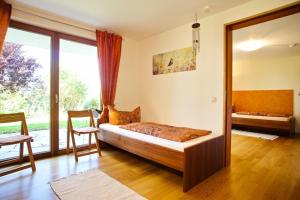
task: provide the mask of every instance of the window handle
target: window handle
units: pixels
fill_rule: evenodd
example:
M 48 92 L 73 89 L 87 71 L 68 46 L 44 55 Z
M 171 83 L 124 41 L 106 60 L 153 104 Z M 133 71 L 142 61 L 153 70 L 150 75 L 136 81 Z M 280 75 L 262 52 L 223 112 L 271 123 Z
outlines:
M 55 101 L 57 105 L 58 103 L 58 94 L 55 94 Z

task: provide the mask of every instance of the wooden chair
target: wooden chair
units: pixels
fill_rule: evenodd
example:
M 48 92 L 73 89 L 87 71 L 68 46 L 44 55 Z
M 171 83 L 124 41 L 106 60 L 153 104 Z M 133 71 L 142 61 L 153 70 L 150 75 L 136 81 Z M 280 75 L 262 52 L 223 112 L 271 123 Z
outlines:
M 93 116 L 93 114 L 91 110 L 84 110 L 80 111 L 68 111 L 68 121 L 67 140 L 67 153 L 69 153 L 70 149 L 69 145 L 70 141 L 70 136 L 71 136 L 75 158 L 76 162 L 78 162 L 78 157 L 92 154 L 97 153 L 101 156 L 100 142 L 99 142 L 97 134 L 99 130 L 95 127 Z M 87 152 L 83 152 L 79 153 L 77 148 L 76 146 L 74 134 L 78 135 L 79 136 L 85 134 L 89 134 L 89 147 L 91 151 L 92 146 L 91 142 L 92 136 L 93 133 L 95 137 L 97 150 Z M 90 121 L 90 125 L 89 127 L 81 128 L 73 128 L 72 119 L 73 118 L 83 118 L 85 117 L 89 117 Z
M 30 164 L 12 168 L 4 171 L 0 172 L 0 176 L 2 176 L 22 170 L 31 167 L 33 172 L 37 170 L 36 169 L 33 155 L 31 146 L 31 142 L 33 141 L 32 137 L 28 135 L 28 130 L 24 113 L 14 113 L 12 114 L 0 114 L 0 123 L 2 123 L 21 122 L 21 134 L 4 138 L 0 138 L 0 147 L 9 145 L 20 144 L 19 158 L 10 160 L 4 161 L 0 163 L 0 167 L 9 164 L 17 163 L 17 162 L 21 163 L 23 160 L 24 143 L 26 142 L 29 155 Z

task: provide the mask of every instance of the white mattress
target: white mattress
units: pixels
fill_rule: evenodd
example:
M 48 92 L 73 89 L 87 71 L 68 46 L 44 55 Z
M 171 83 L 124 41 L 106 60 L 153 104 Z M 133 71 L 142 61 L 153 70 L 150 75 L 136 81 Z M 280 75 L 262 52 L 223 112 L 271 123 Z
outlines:
M 278 117 L 264 116 L 250 115 L 246 115 L 234 113 L 232 113 L 232 117 L 242 118 L 255 119 L 269 120 L 278 121 L 287 121 L 290 119 L 287 117 Z
M 119 126 L 106 123 L 107 124 L 100 124 L 99 129 L 100 129 L 100 133 L 97 134 L 101 134 L 103 130 L 107 131 L 124 136 L 135 139 L 154 144 L 162 146 L 168 148 L 183 152 L 185 148 L 189 147 L 202 142 L 221 136 L 223 134 L 214 133 L 214 132 L 206 136 L 204 136 L 197 138 L 184 142 L 178 142 L 160 138 L 149 135 L 144 134 L 132 131 L 119 128 Z

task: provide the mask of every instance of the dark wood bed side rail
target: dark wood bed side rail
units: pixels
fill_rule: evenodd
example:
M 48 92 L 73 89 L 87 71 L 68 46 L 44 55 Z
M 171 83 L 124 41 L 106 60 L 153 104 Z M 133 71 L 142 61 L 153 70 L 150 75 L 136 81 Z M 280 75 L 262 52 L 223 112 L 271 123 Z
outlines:
M 225 167 L 224 152 L 224 135 L 220 136 L 204 142 L 197 145 L 186 148 L 184 152 L 185 158 L 184 162 L 183 179 L 183 192 L 187 191 L 201 182 L 219 170 Z
M 273 132 L 277 135 L 277 132 L 281 133 L 285 133 L 289 135 L 286 136 L 293 137 L 295 136 L 295 117 L 291 116 L 289 116 L 287 121 L 283 121 L 269 120 L 250 118 L 232 117 L 232 124 L 233 128 L 243 128 L 245 129 L 262 131 Z

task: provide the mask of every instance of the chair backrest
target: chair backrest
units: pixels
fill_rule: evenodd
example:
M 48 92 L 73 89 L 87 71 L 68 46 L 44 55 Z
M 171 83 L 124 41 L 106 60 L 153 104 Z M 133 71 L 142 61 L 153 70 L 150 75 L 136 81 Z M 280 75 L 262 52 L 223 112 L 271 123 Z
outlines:
M 71 129 L 72 130 L 73 130 L 72 119 L 73 118 L 82 118 L 89 117 L 90 121 L 90 125 L 91 127 L 95 127 L 93 116 L 92 110 L 82 110 L 78 111 L 68 111 L 68 124 Z
M 21 134 L 28 135 L 28 131 L 25 115 L 22 111 L 21 113 L 16 113 L 4 114 L 0 114 L 0 123 L 8 123 L 17 122 L 21 122 Z

